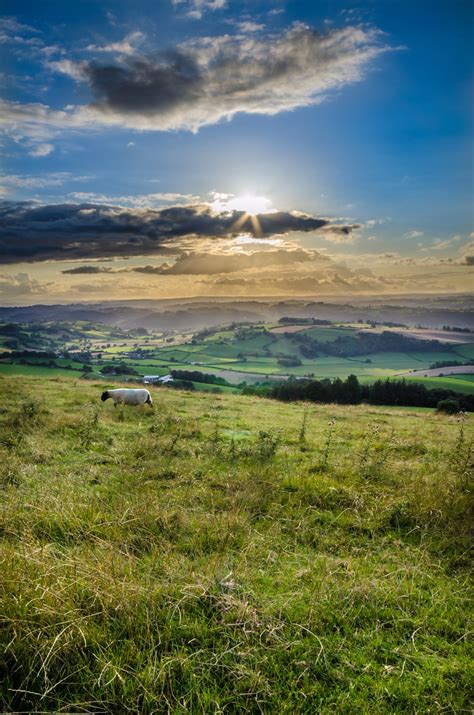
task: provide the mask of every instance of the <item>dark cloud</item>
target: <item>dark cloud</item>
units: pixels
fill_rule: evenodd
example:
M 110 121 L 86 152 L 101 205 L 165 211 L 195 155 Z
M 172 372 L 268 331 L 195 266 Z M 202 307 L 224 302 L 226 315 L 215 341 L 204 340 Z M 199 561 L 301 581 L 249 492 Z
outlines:
M 62 274 L 83 275 L 91 274 L 108 273 L 119 272 L 110 267 L 100 266 L 90 266 L 84 265 L 61 271 Z
M 216 213 L 207 205 L 177 206 L 160 209 L 141 209 L 89 204 L 64 204 L 40 206 L 27 202 L 0 202 L 0 263 L 28 261 L 86 259 L 119 256 L 147 255 L 170 251 L 171 244 L 184 237 L 224 238 L 243 233 L 261 236 L 279 235 L 295 231 L 307 232 L 316 231 L 330 225 L 328 220 L 290 212 L 282 212 L 258 215 L 258 223 L 242 211 L 224 211 Z M 333 225 L 332 231 L 346 232 L 350 227 Z
M 84 66 L 84 72 L 93 91 L 102 103 L 98 105 L 101 109 L 129 113 L 163 113 L 173 107 L 189 104 L 201 90 L 202 80 L 198 66 L 191 56 L 176 51 L 168 54 L 163 63 L 153 63 L 144 59 L 132 59 L 127 67 L 109 65 L 105 66 L 94 63 Z

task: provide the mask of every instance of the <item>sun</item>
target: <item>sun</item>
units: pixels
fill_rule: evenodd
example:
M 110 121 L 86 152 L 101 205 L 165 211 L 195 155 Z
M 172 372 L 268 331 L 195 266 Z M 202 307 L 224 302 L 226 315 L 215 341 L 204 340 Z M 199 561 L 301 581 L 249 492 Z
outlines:
M 226 202 L 229 209 L 234 210 L 243 211 L 252 216 L 268 212 L 271 207 L 271 201 L 265 197 L 248 194 L 244 195 L 238 196 Z

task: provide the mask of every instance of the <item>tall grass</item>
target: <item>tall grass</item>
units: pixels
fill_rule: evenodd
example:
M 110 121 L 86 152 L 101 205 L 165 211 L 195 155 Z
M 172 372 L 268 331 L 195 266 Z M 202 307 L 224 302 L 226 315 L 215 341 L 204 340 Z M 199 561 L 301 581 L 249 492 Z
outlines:
M 74 385 L 73 380 L 2 379 L 0 454 L 2 590 L 2 707 L 5 712 L 183 713 L 258 712 L 312 713 L 470 712 L 469 544 L 472 521 L 472 426 L 468 419 L 393 409 L 331 406 L 312 406 L 302 416 L 301 407 L 246 397 L 159 391 L 154 412 L 138 407 L 118 411 L 100 402 L 101 384 Z M 35 395 L 35 408 L 27 407 L 30 393 Z

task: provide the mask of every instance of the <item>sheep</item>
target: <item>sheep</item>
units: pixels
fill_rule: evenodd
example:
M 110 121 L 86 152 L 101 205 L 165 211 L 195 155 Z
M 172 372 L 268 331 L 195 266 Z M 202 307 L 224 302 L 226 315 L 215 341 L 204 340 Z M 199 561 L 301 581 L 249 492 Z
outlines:
M 153 408 L 153 402 L 150 393 L 147 389 L 127 389 L 113 389 L 104 391 L 101 396 L 101 400 L 105 401 L 110 398 L 114 401 L 114 407 L 118 404 L 135 405 L 148 404 Z

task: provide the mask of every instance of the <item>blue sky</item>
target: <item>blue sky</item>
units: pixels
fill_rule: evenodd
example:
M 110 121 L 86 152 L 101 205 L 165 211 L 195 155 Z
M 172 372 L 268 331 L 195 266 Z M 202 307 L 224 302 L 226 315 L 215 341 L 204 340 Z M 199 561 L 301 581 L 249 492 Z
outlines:
M 145 261 L 158 269 L 152 286 L 142 284 L 139 273 L 129 270 L 123 278 L 132 297 L 177 293 L 179 269 L 173 266 L 183 251 L 196 255 L 197 266 L 202 255 L 286 251 L 278 272 L 259 282 L 247 259 L 233 284 L 226 269 L 211 280 L 205 273 L 187 274 L 186 294 L 266 294 L 275 277 L 282 292 L 323 293 L 337 289 L 374 292 L 465 290 L 469 286 L 473 233 L 472 128 L 472 2 L 464 0 L 341 2 L 201 0 L 34 2 L 4 0 L 0 34 L 3 80 L 3 197 L 6 202 L 32 201 L 45 206 L 75 204 L 115 207 L 124 221 L 126 212 L 151 210 L 162 231 L 162 208 L 204 205 L 215 215 L 229 210 L 229 202 L 243 195 L 265 196 L 284 215 L 273 232 L 242 231 L 256 241 L 233 244 L 235 236 L 212 227 L 203 234 L 179 228 L 176 235 L 155 233 L 152 246 L 143 241 Z M 22 301 L 43 293 L 57 298 L 81 285 L 76 274 L 63 274 L 59 261 L 114 260 L 118 271 L 144 262 L 138 249 L 129 250 L 120 237 L 105 250 L 93 248 L 90 234 L 83 251 L 70 252 L 75 231 L 42 254 L 38 247 L 43 239 L 34 214 L 8 215 L 12 228 L 2 253 L 8 266 L 0 290 Z M 310 220 L 300 232 L 292 231 L 294 211 L 327 220 L 328 224 L 314 231 Z M 300 281 L 292 287 L 282 278 L 291 263 L 294 257 Z M 141 243 L 140 226 L 135 224 L 129 245 Z M 372 281 L 363 275 L 369 265 L 377 278 Z M 218 205 L 214 192 L 227 195 Z M 300 262 L 300 248 L 310 257 Z M 77 227 L 78 213 L 68 222 Z

